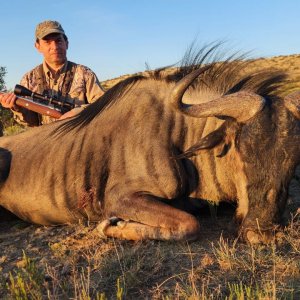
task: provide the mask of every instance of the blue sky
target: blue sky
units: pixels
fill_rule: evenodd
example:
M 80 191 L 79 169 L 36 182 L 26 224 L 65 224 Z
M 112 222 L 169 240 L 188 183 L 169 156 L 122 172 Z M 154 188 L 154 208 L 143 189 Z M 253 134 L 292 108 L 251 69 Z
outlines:
M 190 44 L 196 39 L 199 46 L 218 40 L 227 40 L 226 47 L 244 51 L 251 51 L 251 57 L 267 57 L 271 56 L 295 54 L 300 52 L 300 38 L 299 34 L 300 26 L 300 1 L 296 0 L 202 0 L 87 0 L 53 0 L 49 1 L 37 0 L 2 0 L 0 7 L 1 11 L 0 24 L 1 31 L 0 52 L 0 66 L 5 66 L 7 70 L 6 80 L 7 88 L 13 88 L 20 80 L 23 74 L 41 62 L 42 58 L 34 48 L 34 33 L 36 24 L 47 19 L 58 20 L 63 26 L 69 38 L 70 44 L 68 54 L 68 59 L 88 66 L 96 73 L 100 81 L 145 70 L 145 62 L 153 69 L 178 62 Z

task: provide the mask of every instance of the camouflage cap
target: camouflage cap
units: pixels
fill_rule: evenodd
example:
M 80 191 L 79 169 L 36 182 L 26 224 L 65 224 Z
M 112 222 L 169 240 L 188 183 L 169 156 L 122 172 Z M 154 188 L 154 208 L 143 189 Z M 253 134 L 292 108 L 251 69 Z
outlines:
M 60 23 L 56 21 L 46 20 L 48 21 L 44 21 L 38 24 L 36 28 L 35 35 L 36 39 L 42 39 L 46 36 L 53 33 L 60 33 L 64 35 L 65 35 L 65 33 Z

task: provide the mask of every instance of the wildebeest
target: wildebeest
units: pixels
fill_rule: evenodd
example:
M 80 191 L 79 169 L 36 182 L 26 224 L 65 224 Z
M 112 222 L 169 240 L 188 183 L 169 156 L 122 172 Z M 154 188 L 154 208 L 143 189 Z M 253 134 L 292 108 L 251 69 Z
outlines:
M 217 203 L 221 201 L 237 202 L 236 216 L 240 236 L 251 242 L 265 241 L 273 227 L 279 220 L 287 197 L 287 187 L 295 167 L 299 162 L 298 148 L 300 135 L 299 121 L 300 115 L 300 93 L 295 93 L 284 98 L 279 97 L 278 88 L 283 81 L 283 75 L 274 71 L 240 75 L 244 62 L 239 60 L 202 64 L 213 49 L 209 49 L 197 55 L 197 63 L 181 68 L 173 74 L 164 76 L 162 71 L 133 76 L 117 84 L 75 118 L 32 129 L 16 136 L 0 138 L 0 168 L 1 172 L 0 205 L 24 220 L 35 223 L 48 225 L 72 222 L 82 218 L 100 222 L 98 226 L 99 231 L 106 236 L 126 239 L 193 240 L 202 234 L 197 219 L 185 209 L 187 202 L 199 199 Z

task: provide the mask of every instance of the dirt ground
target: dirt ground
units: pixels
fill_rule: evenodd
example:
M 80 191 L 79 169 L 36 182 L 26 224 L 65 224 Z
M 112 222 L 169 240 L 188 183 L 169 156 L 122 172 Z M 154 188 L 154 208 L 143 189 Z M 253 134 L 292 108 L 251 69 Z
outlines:
M 73 244 L 77 241 L 76 244 L 86 243 L 86 238 L 97 234 L 95 228 L 97 224 L 75 224 L 56 226 L 41 226 L 27 223 L 15 217 L 11 217 L 8 221 L 0 221 L 0 269 L 3 277 L 8 277 L 8 273 L 14 269 L 23 258 L 23 250 L 29 257 L 33 257 L 38 261 L 42 262 L 46 260 L 50 262 L 55 258 L 53 248 L 58 244 L 64 241 Z M 208 209 L 204 209 L 198 218 L 200 223 L 205 230 L 200 240 L 204 241 L 207 239 L 211 240 L 219 238 L 221 233 L 228 237 L 233 231 L 230 225 L 231 223 L 235 208 L 224 204 L 224 211 L 218 213 L 217 219 L 211 215 Z M 92 238 L 101 243 L 109 243 L 108 240 L 103 240 L 94 236 Z M 133 242 L 123 242 L 130 245 Z M 223 209 L 221 207 L 217 210 Z
M 223 291 L 232 280 L 254 283 L 259 282 L 266 276 L 263 272 L 272 272 L 267 266 L 265 271 L 255 271 L 255 280 L 249 274 L 248 266 L 227 278 L 228 264 L 244 264 L 239 261 L 248 260 L 247 256 L 250 249 L 241 244 L 236 248 L 236 234 L 231 222 L 235 209 L 232 205 L 222 205 L 212 210 L 208 208 L 202 211 L 198 218 L 202 229 L 202 235 L 199 241 L 190 244 L 149 241 L 140 242 L 122 241 L 111 239 L 102 240 L 95 230 L 96 224 L 84 224 L 57 226 L 48 227 L 29 224 L 14 217 L 5 219 L 0 216 L 0 299 L 6 298 L 18 298 L 18 285 L 22 285 L 22 279 L 27 284 L 27 288 L 36 292 L 27 299 L 98 299 L 100 291 L 109 298 L 118 298 L 115 293 L 125 293 L 118 284 L 121 277 L 128 300 L 135 297 L 142 298 L 148 297 L 160 299 L 164 298 L 166 294 L 182 293 L 184 288 L 187 297 L 192 295 L 190 291 L 194 291 L 193 283 L 181 283 L 190 280 L 181 278 L 190 278 L 194 272 L 193 265 L 201 266 L 198 272 L 202 286 L 205 277 L 205 287 L 212 293 L 220 298 L 224 297 Z M 275 260 L 284 264 L 290 260 L 295 265 L 291 272 L 291 263 L 284 267 L 287 274 L 291 273 L 292 281 L 300 284 L 299 240 L 299 230 L 293 225 L 293 234 L 283 232 L 285 242 L 278 251 L 282 254 Z M 300 217 L 300 169 L 299 167 L 290 185 L 290 197 L 285 215 L 289 217 L 291 212 Z M 279 289 L 290 289 L 290 278 L 287 284 L 283 278 Z M 262 258 L 257 257 L 257 269 L 263 268 Z M 209 282 L 212 270 L 212 264 L 216 278 L 214 282 Z M 238 263 L 234 262 L 237 258 L 236 249 L 241 253 Z M 285 249 L 293 249 L 297 250 L 290 253 Z M 92 295 L 93 297 L 87 298 L 83 295 Z M 272 247 L 268 251 L 273 252 Z M 267 264 L 273 264 L 272 260 Z

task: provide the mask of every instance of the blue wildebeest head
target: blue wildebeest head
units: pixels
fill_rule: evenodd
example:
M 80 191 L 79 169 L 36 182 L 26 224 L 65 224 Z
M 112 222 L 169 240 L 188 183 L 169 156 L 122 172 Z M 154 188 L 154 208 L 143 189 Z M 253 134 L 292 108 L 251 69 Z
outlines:
M 191 73 L 180 81 L 173 90 L 171 97 L 171 101 L 176 108 L 189 117 L 206 119 L 210 117 L 224 119 L 223 125 L 217 129 L 213 130 L 197 143 L 181 154 L 179 158 L 204 155 L 202 150 L 211 152 L 215 157 L 215 170 L 219 169 L 220 178 L 216 177 L 216 181 L 210 184 L 222 184 L 222 173 L 235 182 L 236 192 L 224 196 L 230 199 L 235 197 L 238 203 L 236 216 L 240 227 L 240 235 L 246 240 L 253 243 L 261 241 L 269 241 L 275 223 L 279 222 L 285 207 L 287 196 L 288 186 L 296 166 L 300 161 L 299 149 L 300 135 L 300 92 L 294 92 L 285 97 L 279 97 L 277 84 L 283 81 L 284 74 L 268 72 L 257 73 L 245 78 L 238 83 L 238 89 L 234 86 L 222 95 L 208 102 L 197 104 L 188 104 L 182 103 L 182 99 L 187 89 L 199 74 L 203 76 L 203 81 L 211 75 L 205 76 L 205 72 L 210 72 L 209 66 Z M 207 162 L 203 161 L 202 172 L 204 178 L 212 170 L 205 166 Z M 197 93 L 197 84 L 194 91 L 190 93 L 189 97 Z

